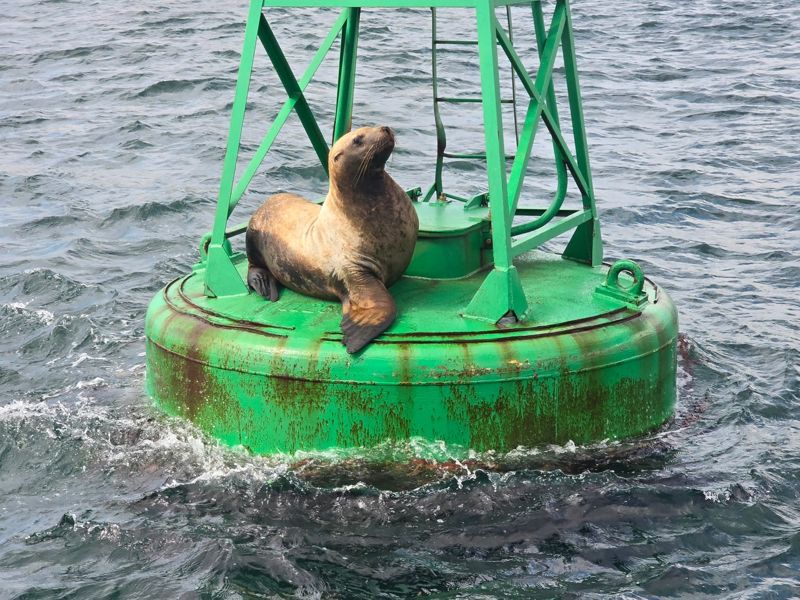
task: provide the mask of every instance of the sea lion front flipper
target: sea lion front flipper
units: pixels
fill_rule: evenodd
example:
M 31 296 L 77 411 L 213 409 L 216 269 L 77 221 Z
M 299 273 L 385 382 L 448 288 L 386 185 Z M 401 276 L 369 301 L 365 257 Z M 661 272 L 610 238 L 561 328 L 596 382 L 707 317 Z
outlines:
M 341 322 L 341 329 L 343 333 L 343 343 L 346 347 L 348 353 L 353 354 L 360 350 L 388 328 L 394 320 L 396 315 L 396 308 L 394 300 L 381 281 L 371 275 L 364 275 L 346 281 L 347 294 L 342 298 L 343 315 Z
M 247 279 L 248 287 L 256 292 L 260 295 L 272 301 L 277 301 L 279 297 L 278 288 L 278 282 L 268 269 L 263 267 L 256 267 L 251 264 L 248 268 Z

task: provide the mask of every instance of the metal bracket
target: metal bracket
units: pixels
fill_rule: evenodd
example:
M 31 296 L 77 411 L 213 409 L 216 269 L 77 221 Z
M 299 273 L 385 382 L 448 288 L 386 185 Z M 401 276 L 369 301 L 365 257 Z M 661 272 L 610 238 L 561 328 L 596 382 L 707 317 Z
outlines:
M 595 289 L 595 294 L 610 297 L 625 303 L 632 307 L 637 308 L 648 302 L 647 294 L 643 291 L 645 279 L 642 269 L 638 264 L 630 260 L 618 260 L 610 267 L 605 282 Z M 633 278 L 633 283 L 629 285 L 622 284 L 619 280 L 619 275 L 623 272 L 629 273 Z

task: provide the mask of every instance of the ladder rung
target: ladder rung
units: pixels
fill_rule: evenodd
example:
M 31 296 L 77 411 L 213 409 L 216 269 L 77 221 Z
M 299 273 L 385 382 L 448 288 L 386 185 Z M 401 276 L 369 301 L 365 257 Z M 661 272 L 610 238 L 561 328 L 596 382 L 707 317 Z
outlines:
M 434 43 L 436 45 L 455 45 L 474 46 L 478 46 L 478 41 L 474 40 L 467 40 L 445 39 L 435 40 Z
M 479 43 L 475 40 L 463 40 L 445 39 L 440 40 L 436 40 L 434 43 L 437 45 L 476 45 Z
M 455 103 L 480 103 L 484 100 L 479 97 L 458 98 L 454 97 L 438 97 L 434 99 L 438 102 Z M 501 104 L 513 104 L 515 100 L 511 99 L 500 99 Z
M 477 153 L 453 153 L 445 152 L 441 154 L 444 158 L 457 159 L 478 159 L 485 160 L 486 156 L 485 152 Z M 506 160 L 514 160 L 515 155 L 505 155 Z

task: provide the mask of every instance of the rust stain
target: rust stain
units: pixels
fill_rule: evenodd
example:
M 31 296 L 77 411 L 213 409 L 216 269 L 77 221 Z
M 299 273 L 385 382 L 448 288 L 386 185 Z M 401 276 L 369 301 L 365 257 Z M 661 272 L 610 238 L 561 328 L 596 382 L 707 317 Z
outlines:
M 499 362 L 496 368 L 478 366 L 473 359 L 474 339 L 430 342 L 456 344 L 463 356 L 457 369 L 442 365 L 429 370 L 435 381 L 425 381 L 428 391 L 417 394 L 413 384 L 420 381 L 413 358 L 420 341 L 404 342 L 397 340 L 396 388 L 391 395 L 376 386 L 362 387 L 331 378 L 338 363 L 333 354 L 320 355 L 324 338 L 297 352 L 286 335 L 268 334 L 271 357 L 265 371 L 280 376 L 250 373 L 239 379 L 236 394 L 222 374 L 254 360 L 257 351 L 227 366 L 224 361 L 218 369 L 207 364 L 220 328 L 242 329 L 259 334 L 250 327 L 220 326 L 196 315 L 175 309 L 166 296 L 174 281 L 164 290 L 166 305 L 158 308 L 159 327 L 169 341 L 180 340 L 172 351 L 148 339 L 148 352 L 154 351 L 154 360 L 148 359 L 156 389 L 170 390 L 162 398 L 209 431 L 217 422 L 232 418 L 241 435 L 249 427 L 256 443 L 260 436 L 254 427 L 267 426 L 286 429 L 279 435 L 288 450 L 306 445 L 311 439 L 344 446 L 373 444 L 386 438 L 407 439 L 412 433 L 414 402 L 443 401 L 450 427 L 463 427 L 469 431 L 468 445 L 474 448 L 504 450 L 541 441 L 561 443 L 571 439 L 577 443 L 608 437 L 612 428 L 641 429 L 660 418 L 667 405 L 660 400 L 663 385 L 674 385 L 676 347 L 685 352 L 688 341 L 672 336 L 669 324 L 650 313 L 625 308 L 614 311 L 617 320 L 599 324 L 590 318 L 570 330 L 487 340 L 497 346 Z M 655 335 L 662 350 L 642 359 L 636 368 L 646 375 L 627 378 L 624 363 L 586 368 L 586 362 L 596 363 L 602 338 L 596 331 L 602 327 L 625 324 L 631 343 L 651 347 Z M 525 346 L 520 340 L 548 337 L 559 351 L 559 358 L 544 365 L 536 357 L 524 358 Z M 240 398 L 261 399 L 267 406 L 263 413 L 240 405 Z M 505 381 L 475 381 L 488 374 L 509 378 Z M 235 355 L 235 349 L 225 348 L 226 353 Z
M 208 398 L 209 377 L 206 364 L 207 356 L 203 342 L 203 335 L 211 327 L 199 321 L 185 332 L 186 348 L 186 355 L 190 360 L 183 361 L 180 370 L 184 385 L 184 389 L 180 392 L 183 397 L 188 417 L 192 420 L 196 420 L 198 413 Z
M 405 343 L 400 343 L 398 349 L 398 360 L 399 366 L 398 383 L 407 385 L 411 383 L 412 377 L 410 363 L 410 355 L 411 349 L 409 344 Z
M 317 341 L 309 353 L 307 369 L 286 377 L 269 377 L 270 385 L 269 392 L 265 398 L 266 402 L 273 402 L 287 411 L 302 411 L 307 414 L 312 414 L 320 411 L 329 402 L 318 379 L 320 374 L 316 369 L 316 365 L 320 342 Z M 284 356 L 287 337 L 277 341 L 270 360 L 269 373 L 290 374 L 291 368 Z

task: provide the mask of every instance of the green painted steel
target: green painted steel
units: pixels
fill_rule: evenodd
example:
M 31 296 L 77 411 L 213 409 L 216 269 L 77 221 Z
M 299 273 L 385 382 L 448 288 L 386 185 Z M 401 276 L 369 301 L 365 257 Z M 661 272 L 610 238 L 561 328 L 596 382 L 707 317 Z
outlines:
M 602 243 L 593 190 L 568 0 L 556 0 L 547 32 L 540 0 L 524 2 L 428 0 L 392 0 L 372 2 L 345 2 L 329 0 L 251 0 L 214 225 L 207 248 L 205 291 L 210 298 L 247 294 L 247 287 L 233 265 L 228 218 L 268 153 L 291 111 L 296 111 L 322 166 L 325 170 L 328 147 L 303 92 L 332 45 L 339 37 L 339 76 L 332 141 L 337 139 L 351 128 L 356 76 L 361 7 L 432 7 L 434 33 L 432 38 L 434 109 L 438 149 L 433 181 L 423 200 L 461 199 L 468 211 L 488 199 L 491 243 L 485 249 L 494 268 L 488 271 L 484 283 L 464 307 L 457 307 L 464 317 L 493 323 L 510 313 L 523 322 L 527 318 L 530 299 L 523 292 L 514 263 L 516 257 L 574 228 L 563 256 L 595 266 L 602 261 Z M 482 103 L 485 135 L 484 152 L 446 154 L 444 131 L 437 104 L 449 99 L 438 95 L 436 72 L 436 46 L 441 43 L 478 46 L 480 97 L 465 99 Z M 234 182 L 242 128 L 256 43 L 259 38 L 289 97 L 238 182 Z M 262 11 L 265 6 L 329 6 L 343 9 L 303 76 L 297 80 Z M 544 123 L 553 141 L 558 185 L 551 203 L 535 219 L 519 222 L 525 213 L 518 208 L 539 122 Z M 467 200 L 445 190 L 442 178 L 442 159 L 446 156 L 485 159 L 487 174 L 487 193 Z M 508 33 L 497 20 L 494 9 L 513 4 L 529 4 L 540 64 L 536 74 L 529 73 L 513 44 L 510 14 L 507 10 Z M 516 103 L 516 82 L 518 78 L 530 102 L 521 130 L 519 134 L 515 155 L 506 156 L 503 140 L 504 127 L 501 106 L 506 101 Z M 436 37 L 436 8 L 457 6 L 475 10 L 475 32 L 463 32 L 468 39 Z M 575 153 L 561 133 L 552 81 L 555 62 L 560 50 L 563 54 Z M 512 100 L 501 98 L 498 70 L 498 44 L 512 65 Z M 559 219 L 569 184 L 568 173 L 582 198 L 583 212 Z M 452 270 L 438 269 L 441 277 L 462 277 L 465 263 L 455 259 Z M 506 162 L 513 159 L 510 176 L 506 176 Z
M 454 279 L 471 275 L 491 264 L 491 242 L 489 222 L 486 217 L 488 212 L 485 207 L 478 207 L 465 210 L 446 201 L 437 202 L 420 202 L 415 204 L 420 224 L 420 231 L 412 261 L 406 271 L 406 275 L 436 279 Z
M 630 283 L 607 275 L 607 266 L 594 268 L 536 251 L 519 259 L 519 276 L 531 298 L 535 324 L 509 323 L 502 328 L 459 317 L 452 308 L 465 302 L 481 283 L 484 273 L 449 281 L 405 277 L 392 288 L 400 316 L 393 326 L 358 356 L 347 355 L 341 345 L 339 304 L 317 300 L 284 290 L 279 301 L 271 304 L 256 296 L 210 299 L 203 293 L 202 270 L 173 282 L 153 300 L 147 315 L 147 387 L 164 411 L 186 417 L 217 438 L 261 453 L 373 445 L 384 440 L 417 437 L 446 441 L 453 449 L 503 450 L 546 443 L 582 443 L 633 436 L 655 429 L 672 415 L 675 397 L 677 318 L 673 304 L 664 292 L 640 277 L 647 300 L 639 305 L 630 298 L 597 292 L 608 283 L 624 291 Z M 626 263 L 616 270 L 623 272 L 632 267 Z
M 357 48 L 359 31 L 360 13 L 361 9 L 356 7 L 346 9 L 347 19 L 342 39 L 340 55 L 339 70 L 338 91 L 334 123 L 333 142 L 337 140 L 351 129 L 353 103 L 355 90 Z
M 431 44 L 431 68 L 433 103 L 433 111 L 437 142 L 437 157 L 435 165 L 434 182 L 425 198 L 426 202 L 434 196 L 438 199 L 444 194 L 443 177 L 444 156 L 447 144 L 447 138 L 437 98 L 439 98 L 438 79 L 438 46 L 442 43 L 437 37 L 437 17 L 436 8 L 431 8 L 432 19 L 431 24 L 432 29 Z
M 518 446 L 624 438 L 656 429 L 671 416 L 675 401 L 677 314 L 671 300 L 629 260 L 605 266 L 582 107 L 569 0 L 555 0 L 548 28 L 540 0 L 250 0 L 214 225 L 200 241 L 200 259 L 189 275 L 171 283 L 152 300 L 146 319 L 148 392 L 166 412 L 185 416 L 222 441 L 263 453 L 374 445 L 387 439 L 422 438 L 445 441 L 451 449 L 507 450 Z M 327 169 L 328 144 L 304 93 L 329 51 L 339 41 L 338 84 L 332 141 L 346 133 L 353 122 L 361 7 L 432 7 L 433 96 L 438 148 L 431 186 L 407 191 L 419 215 L 420 233 L 407 275 L 390 289 L 398 308 L 397 322 L 358 355 L 348 355 L 340 341 L 341 306 L 284 290 L 278 303 L 250 294 L 245 283 L 246 259 L 230 242 L 245 232 L 246 224 L 228 226 L 231 215 L 292 112 L 296 112 L 323 170 Z M 288 96 L 237 182 L 236 171 L 250 79 L 259 39 Z M 342 8 L 299 80 L 295 75 L 263 11 L 267 6 Z M 480 98 L 438 96 L 436 47 L 441 43 L 478 51 Z M 481 103 L 484 125 L 483 152 L 448 153 L 438 103 L 455 100 Z M 540 121 L 551 137 L 557 185 L 549 204 L 535 208 L 526 206 L 523 186 Z M 515 46 L 507 7 L 507 32 L 495 16 L 497 7 L 529 5 L 540 65 L 535 73 L 528 72 Z M 486 165 L 486 192 L 464 198 L 444 188 L 443 159 L 481 159 Z M 436 32 L 436 8 L 461 7 L 475 12 L 475 30 L 440 39 Z M 561 130 L 554 86 L 554 64 L 562 53 L 574 152 Z M 514 104 L 515 152 L 506 155 L 502 104 Z M 498 47 L 511 64 L 512 100 L 501 98 Z M 562 256 L 537 251 L 545 241 L 572 232 Z M 527 110 L 520 129 L 516 117 L 517 81 L 527 96 Z M 580 208 L 563 208 L 570 186 L 581 196 Z
M 451 194 L 444 193 L 443 174 L 445 159 L 476 160 L 486 160 L 486 152 L 446 152 L 447 137 L 439 105 L 443 103 L 479 103 L 483 101 L 483 97 L 448 97 L 439 95 L 439 84 L 438 67 L 439 59 L 438 50 L 439 46 L 477 46 L 478 42 L 474 40 L 443 39 L 438 37 L 437 13 L 435 8 L 431 8 L 432 19 L 431 24 L 431 74 L 433 98 L 433 110 L 437 142 L 437 149 L 434 182 L 425 197 L 425 202 L 431 199 L 454 198 Z M 517 111 L 516 79 L 512 68 L 511 79 L 511 98 L 500 99 L 500 104 L 509 104 L 513 106 L 514 131 L 516 143 L 519 143 L 519 135 Z M 506 6 L 506 18 L 509 40 L 512 36 L 512 23 L 511 8 Z M 515 155 L 507 155 L 506 160 L 513 160 Z
M 296 83 L 293 75 L 284 58 L 281 62 L 285 65 L 281 67 L 283 71 L 284 86 L 289 95 L 248 165 L 238 183 L 227 206 L 227 210 L 230 215 L 266 156 L 286 121 L 298 103 L 302 102 L 307 106 L 303 93 L 346 23 L 348 16 L 347 12 L 343 11 L 324 40 L 312 59 L 303 76 Z M 319 138 L 318 128 L 312 114 L 310 117 L 305 117 L 304 126 L 313 130 L 309 134 L 321 163 L 322 168 L 327 171 L 327 144 Z M 275 39 L 276 53 L 284 57 Z

